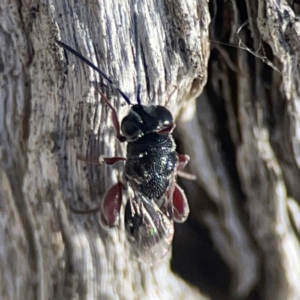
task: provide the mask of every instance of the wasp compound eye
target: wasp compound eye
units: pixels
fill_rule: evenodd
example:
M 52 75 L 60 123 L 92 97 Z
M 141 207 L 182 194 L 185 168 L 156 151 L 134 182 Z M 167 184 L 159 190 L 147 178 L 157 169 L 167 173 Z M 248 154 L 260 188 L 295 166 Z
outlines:
M 127 116 L 122 120 L 121 126 L 121 130 L 123 134 L 127 139 L 131 140 L 135 140 L 139 138 L 143 135 L 143 133 L 141 129 L 141 126 L 143 126 L 141 118 L 135 113 L 131 110 Z
M 174 122 L 173 119 L 172 115 L 169 110 L 162 106 L 156 106 L 155 109 L 156 118 L 161 122 L 160 126 L 165 127 L 163 126 L 168 126 Z

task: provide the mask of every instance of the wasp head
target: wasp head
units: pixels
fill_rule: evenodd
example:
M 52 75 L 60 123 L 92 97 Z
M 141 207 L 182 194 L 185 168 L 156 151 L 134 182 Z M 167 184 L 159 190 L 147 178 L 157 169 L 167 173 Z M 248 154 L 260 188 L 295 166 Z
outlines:
M 148 106 L 136 104 L 132 106 L 127 116 L 122 120 L 121 127 L 122 132 L 125 137 L 130 141 L 134 141 L 147 134 L 157 132 L 161 132 L 165 129 L 173 126 L 174 122 L 171 112 L 163 106 L 148 105 Z

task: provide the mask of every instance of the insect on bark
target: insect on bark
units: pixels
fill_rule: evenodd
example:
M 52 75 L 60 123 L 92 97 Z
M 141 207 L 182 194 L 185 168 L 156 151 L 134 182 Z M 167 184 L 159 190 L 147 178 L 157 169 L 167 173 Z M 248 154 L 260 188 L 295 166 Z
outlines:
M 176 184 L 176 174 L 189 162 L 189 156 L 176 154 L 176 146 L 172 135 L 175 125 L 171 112 L 166 107 L 158 105 L 141 105 L 139 79 L 137 91 L 137 104 L 133 104 L 123 91 L 101 70 L 75 50 L 60 41 L 56 41 L 58 45 L 71 52 L 97 72 L 113 87 L 117 90 L 131 108 L 120 124 L 117 113 L 115 109 L 101 90 L 95 87 L 105 104 L 111 109 L 113 122 L 117 135 L 117 139 L 121 142 L 127 142 L 127 157 L 104 157 L 103 161 L 108 164 L 113 164 L 119 161 L 125 161 L 122 183 L 118 182 L 110 188 L 102 201 L 100 211 L 102 224 L 107 227 L 112 228 L 118 225 L 122 203 L 122 194 L 125 189 L 128 196 L 125 207 L 125 227 L 128 240 L 136 251 L 140 259 L 151 264 L 158 262 L 169 250 L 173 238 L 174 230 L 173 222 L 184 222 L 189 214 L 189 207 L 184 191 Z M 135 12 L 134 21 L 136 40 L 136 67 L 139 78 L 139 57 L 138 53 L 139 45 L 137 26 L 137 17 Z

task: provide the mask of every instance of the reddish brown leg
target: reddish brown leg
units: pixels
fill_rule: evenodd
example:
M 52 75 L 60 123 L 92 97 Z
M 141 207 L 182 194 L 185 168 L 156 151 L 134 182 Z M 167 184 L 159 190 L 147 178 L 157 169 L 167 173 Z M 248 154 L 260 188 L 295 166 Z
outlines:
M 185 222 L 188 217 L 190 211 L 186 196 L 184 192 L 176 183 L 175 186 L 173 194 L 173 220 L 176 222 L 180 223 Z
M 158 134 L 165 135 L 171 133 L 175 128 L 177 126 L 173 123 L 171 124 L 167 127 L 164 128 L 159 131 L 157 131 Z
M 120 142 L 122 142 L 126 141 L 126 139 L 121 133 L 120 128 L 120 124 L 116 110 L 112 105 L 105 95 L 104 94 L 98 87 L 94 87 L 101 96 L 101 99 L 107 104 L 112 111 L 112 118 L 115 129 L 117 133 L 117 137 Z
M 121 206 L 122 204 L 122 190 L 123 186 L 122 183 L 118 182 L 118 183 L 112 186 L 106 194 L 103 200 L 101 209 L 99 206 L 93 209 L 85 210 L 79 210 L 72 207 L 70 207 L 71 211 L 78 214 L 86 214 L 97 213 L 101 210 L 100 218 L 101 224 L 105 226 L 110 228 L 114 227 L 118 225 Z
M 98 159 L 92 159 L 84 157 L 80 155 L 77 155 L 77 159 L 81 161 L 83 161 L 89 163 L 93 163 L 100 164 L 100 160 Z
M 117 226 L 119 222 L 120 211 L 122 203 L 122 192 L 123 186 L 121 182 L 119 182 L 112 186 L 106 194 L 102 202 L 101 211 L 101 221 L 103 225 L 111 228 Z
M 116 163 L 120 161 L 124 161 L 127 159 L 124 157 L 100 157 L 100 159 L 91 159 L 87 158 L 77 155 L 77 159 L 83 161 L 87 162 L 88 163 L 94 163 L 101 164 L 102 161 L 109 165 L 115 164 Z
M 178 154 L 179 164 L 177 169 L 180 170 L 181 170 L 186 166 L 190 159 L 190 157 L 188 155 L 184 154 Z
M 120 161 L 126 161 L 126 158 L 122 157 L 104 157 L 100 158 L 107 164 L 110 165 L 114 164 Z
M 186 166 L 190 159 L 190 157 L 188 155 L 184 154 L 178 154 L 179 162 L 179 164 L 177 168 L 177 173 L 179 176 L 189 180 L 196 180 L 196 176 L 192 174 L 182 171 L 182 169 Z
M 175 86 L 173 90 L 170 95 L 169 95 L 167 100 L 164 106 L 167 106 L 170 100 L 177 88 L 177 86 Z

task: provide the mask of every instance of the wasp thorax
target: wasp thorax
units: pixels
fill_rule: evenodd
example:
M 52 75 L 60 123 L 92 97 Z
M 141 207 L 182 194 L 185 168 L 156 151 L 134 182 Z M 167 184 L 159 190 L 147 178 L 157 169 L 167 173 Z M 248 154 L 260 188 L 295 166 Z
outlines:
M 130 110 L 128 115 L 122 120 L 121 128 L 123 135 L 127 138 L 132 141 L 137 139 L 144 135 L 149 133 L 158 132 L 170 126 L 174 122 L 171 114 L 169 110 L 162 106 L 148 105 L 150 106 L 138 105 L 133 105 Z

